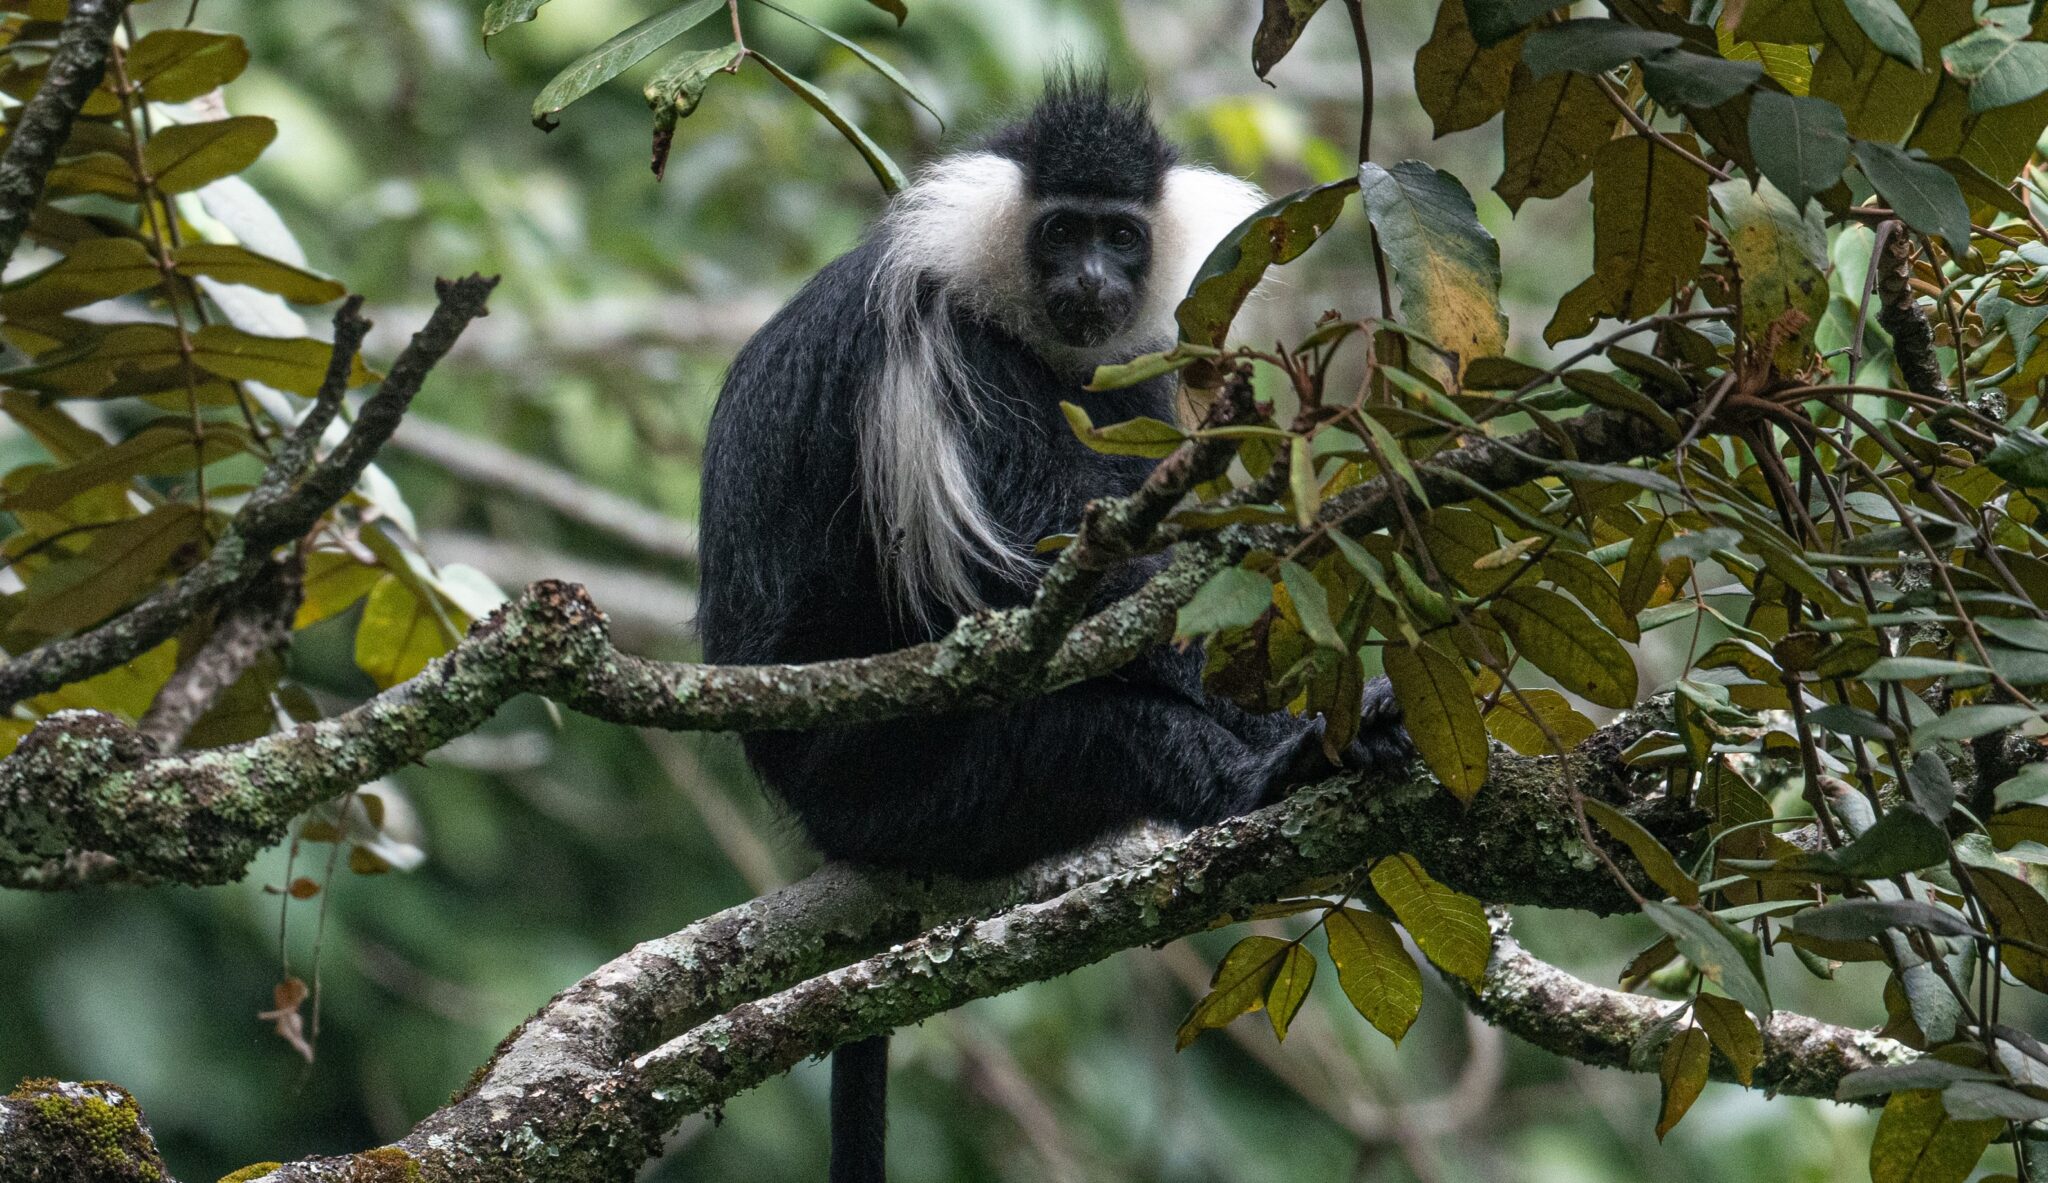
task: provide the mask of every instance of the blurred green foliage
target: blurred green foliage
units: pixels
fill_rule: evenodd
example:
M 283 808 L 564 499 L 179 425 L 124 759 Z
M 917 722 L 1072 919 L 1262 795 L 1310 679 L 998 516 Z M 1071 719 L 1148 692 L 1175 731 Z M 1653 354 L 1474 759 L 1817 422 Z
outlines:
M 748 324 L 856 238 L 882 199 L 866 167 L 823 122 L 757 71 L 712 83 L 721 93 L 681 125 L 665 181 L 650 176 L 642 68 L 573 107 L 549 136 L 529 124 L 530 99 L 565 62 L 654 7 L 625 0 L 560 0 L 482 49 L 475 6 L 443 0 L 372 0 L 328 6 L 202 0 L 198 23 L 246 37 L 254 60 L 228 96 L 232 110 L 274 117 L 281 134 L 249 175 L 304 243 L 313 266 L 369 296 L 377 362 L 420 320 L 431 277 L 477 270 L 506 276 L 476 340 L 431 381 L 416 412 L 541 457 L 682 519 L 695 513 L 695 450 L 721 371 Z M 756 893 L 740 866 L 800 874 L 809 858 L 758 799 L 727 738 L 686 736 L 664 743 L 522 702 L 482 734 L 398 778 L 428 858 L 412 873 L 335 877 L 330 891 L 283 907 L 284 851 L 229 888 L 64 896 L 0 895 L 0 1077 L 115 1078 L 142 1098 L 174 1169 L 205 1180 L 251 1161 L 353 1149 L 396 1135 L 446 1099 L 506 1031 L 555 991 L 626 947 Z M 1246 1180 L 1810 1181 L 1863 1179 L 1869 1117 L 1852 1110 L 1711 1086 L 1691 1119 L 1658 1146 L 1655 1078 L 1583 1070 L 1470 1031 L 1440 985 L 1398 1050 L 1351 1015 L 1332 979 L 1317 985 L 1284 1050 L 1246 1023 L 1175 1056 L 1172 1032 L 1227 936 L 1176 953 L 1144 951 L 931 1022 L 899 1039 L 891 1153 L 898 1180 Z M 1122 83 L 1147 85 L 1168 125 L 1192 153 L 1281 191 L 1346 173 L 1357 97 L 1349 44 L 1320 25 L 1262 86 L 1247 61 L 1256 4 L 920 1 L 903 29 L 860 0 L 819 0 L 802 8 L 886 57 L 936 102 L 950 134 L 857 60 L 792 22 L 757 14 L 748 37 L 832 94 L 906 167 L 1029 98 L 1048 63 L 1104 60 Z M 721 1124 L 693 1122 L 647 1177 L 806 1181 L 823 1175 L 825 1072 L 810 1067 L 732 1101 Z M 567 565 L 499 577 L 577 576 L 576 564 L 637 565 L 682 588 L 691 572 L 642 563 L 602 535 L 398 453 L 386 457 L 429 539 L 456 530 L 507 546 L 514 567 L 537 546 Z M 1432 13 L 1417 4 L 1374 9 L 1380 159 L 1419 156 L 1470 180 L 1498 173 L 1498 135 L 1478 130 L 1435 142 L 1408 80 Z M 1478 217 L 1500 238 L 1509 313 L 1522 355 L 1575 275 L 1547 261 L 1588 254 L 1584 203 L 1533 202 L 1519 218 L 1478 183 Z M 1252 315 L 1299 324 L 1371 283 L 1361 218 L 1352 217 Z M 1531 912 L 1518 930 L 1536 953 L 1602 982 L 1655 933 L 1642 921 L 1601 925 Z M 292 967 L 320 973 L 318 1057 L 308 1066 L 258 1019 L 279 976 L 280 915 Z M 349 658 L 351 614 L 301 637 L 292 673 L 334 703 L 370 689 Z M 634 642 L 662 657 L 691 655 L 684 618 L 643 626 Z M 1416 1138 L 1360 1138 L 1391 1105 L 1416 1106 Z M 1814 1003 L 1806 982 L 1781 975 L 1771 985 L 1788 1008 Z M 323 877 L 327 846 L 307 846 L 290 874 Z M 181 19 L 182 4 L 141 9 L 145 28 Z M 1869 1025 L 1877 1012 L 1824 1016 Z

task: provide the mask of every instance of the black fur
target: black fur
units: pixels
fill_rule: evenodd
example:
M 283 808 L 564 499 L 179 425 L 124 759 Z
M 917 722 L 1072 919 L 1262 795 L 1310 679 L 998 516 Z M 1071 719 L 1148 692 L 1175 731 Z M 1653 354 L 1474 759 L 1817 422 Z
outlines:
M 1028 116 L 993 133 L 984 142 L 985 149 L 1019 162 L 1033 196 L 1080 196 L 1117 199 L 1149 204 L 1158 201 L 1168 171 L 1178 159 L 1177 149 L 1159 133 L 1142 98 L 1117 98 L 1102 73 L 1065 70 L 1050 75 L 1044 95 Z
M 1009 707 L 864 725 L 747 734 L 744 748 L 763 781 L 795 814 L 812 842 L 829 857 L 927 872 L 985 875 L 1014 869 L 1143 818 L 1199 825 L 1248 811 L 1320 767 L 1319 721 L 1249 714 L 1203 692 L 1199 651 L 1158 647 L 1110 675 Z M 921 618 L 898 603 L 865 517 L 856 447 L 864 391 L 883 365 L 883 344 L 866 302 L 884 245 L 873 239 L 826 267 L 746 346 L 734 363 L 709 427 L 704 470 L 700 628 L 707 660 L 719 663 L 799 662 L 882 653 L 944 634 L 956 614 L 937 603 Z M 1081 390 L 1086 374 L 1058 368 L 997 326 L 967 317 L 955 325 L 982 414 L 965 417 L 971 470 L 988 513 L 1020 547 L 1074 526 L 1089 499 L 1126 493 L 1144 479 L 1151 461 L 1093 453 L 1072 436 L 1058 404 L 1077 402 L 1100 424 L 1143 415 L 1173 419 L 1171 378 L 1104 394 Z M 1040 191 L 1154 199 L 1173 156 L 1139 106 L 1114 102 L 1098 82 L 1058 84 L 1031 118 L 988 141 L 1023 162 Z M 833 1183 L 880 1183 L 882 1039 L 844 1047 L 835 1059 Z M 1352 753 L 1364 762 L 1397 758 L 1405 746 L 1384 681 L 1368 689 L 1365 737 Z M 993 608 L 1026 604 L 1034 581 L 981 569 L 976 591 Z M 1147 560 L 1112 573 L 1104 600 L 1136 588 L 1158 564 Z

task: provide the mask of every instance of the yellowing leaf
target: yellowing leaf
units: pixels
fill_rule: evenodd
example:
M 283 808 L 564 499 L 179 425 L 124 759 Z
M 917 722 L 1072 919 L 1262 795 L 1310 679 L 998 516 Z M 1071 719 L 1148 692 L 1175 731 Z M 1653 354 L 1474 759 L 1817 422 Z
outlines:
M 172 504 L 97 532 L 83 553 L 50 565 L 14 600 L 18 610 L 9 623 L 11 629 L 49 636 L 73 632 L 108 618 L 174 572 L 173 561 L 194 558 L 201 542 L 201 515 L 190 505 Z
M 1603 801 L 1589 797 L 1583 801 L 1587 816 L 1616 839 L 1624 843 L 1652 881 L 1681 904 L 1696 905 L 1700 898 L 1698 888 L 1691 876 L 1682 870 L 1668 850 L 1635 820 Z
M 1334 222 L 1357 183 L 1354 177 L 1285 194 L 1252 215 L 1238 231 L 1215 247 L 1199 269 L 1187 295 L 1175 311 L 1184 342 L 1221 348 L 1241 305 L 1272 266 L 1288 263 L 1306 251 Z
M 1469 804 L 1484 783 L 1488 765 L 1486 731 L 1466 665 L 1427 645 L 1415 650 L 1392 643 L 1384 648 L 1381 655 L 1410 737 L 1433 774 L 1459 801 Z
M 349 553 L 323 550 L 314 552 L 307 557 L 302 600 L 292 625 L 295 632 L 341 613 L 368 594 L 384 573 L 378 566 L 360 562 Z
M 1406 951 L 1393 924 L 1378 914 L 1352 908 L 1339 908 L 1327 917 L 1324 926 L 1330 957 L 1344 993 L 1361 1016 L 1398 1045 L 1419 1013 L 1424 995 L 1420 971 Z
M 1710 1055 L 1709 1037 L 1697 1027 L 1689 1026 L 1676 1034 L 1665 1047 L 1660 1063 L 1659 1075 L 1662 1094 L 1659 1119 L 1655 1132 L 1660 1141 L 1679 1122 L 1703 1090 L 1707 1080 Z
M 1942 1093 L 1931 1088 L 1893 1092 L 1880 1117 L 1870 1150 L 1871 1183 L 1961 1183 L 1970 1176 L 1989 1144 L 2006 1124 L 1997 1120 L 1954 1121 L 1944 1110 Z
M 1197 1002 L 1179 1029 L 1176 1038 L 1176 1050 L 1184 1050 L 1204 1030 L 1220 1028 L 1241 1015 L 1262 1010 L 1293 944 L 1273 937 L 1254 935 L 1239 941 L 1225 956 L 1212 977 L 1210 992 Z
M 1563 70 L 1538 79 L 1525 67 L 1516 67 L 1503 122 L 1504 165 L 1494 190 L 1513 211 L 1530 197 L 1547 198 L 1559 196 L 1584 179 L 1592 167 L 1594 153 L 1609 140 L 1620 117 L 1591 76 Z
M 199 448 L 195 450 L 191 427 L 183 422 L 161 420 L 147 426 L 120 443 L 96 452 L 74 464 L 36 474 L 24 487 L 0 500 L 7 509 L 54 509 L 87 490 L 103 484 L 125 482 L 137 476 L 162 476 L 186 473 L 238 453 L 247 446 L 247 435 L 239 425 L 213 422 L 205 426 Z
M 1775 342 L 1773 357 L 1780 372 L 1792 373 L 1801 368 L 1828 297 L 1828 286 L 1823 273 L 1828 264 L 1826 232 L 1819 209 L 1809 206 L 1803 215 L 1782 193 L 1768 183 L 1752 191 L 1747 181 L 1737 180 L 1714 185 L 1713 195 L 1741 282 L 1741 314 L 1743 335 L 1759 344 Z
M 193 361 L 200 367 L 223 378 L 252 380 L 309 397 L 317 393 L 325 375 L 333 348 L 329 344 L 309 338 L 276 338 L 256 336 L 228 325 L 215 324 L 199 328 L 193 336 Z M 353 363 L 349 385 L 358 385 L 375 377 L 357 356 Z
M 1535 756 L 1555 754 L 1551 734 L 1567 753 L 1594 733 L 1596 728 L 1592 721 L 1574 708 L 1562 694 L 1549 688 L 1524 688 L 1515 693 L 1504 693 L 1485 715 L 1486 728 L 1494 737 L 1521 754 Z
M 1432 963 L 1479 988 L 1484 978 L 1491 945 L 1491 931 L 1479 902 L 1434 880 L 1412 856 L 1403 852 L 1378 861 L 1370 873 L 1371 884 Z
M 152 31 L 137 40 L 127 53 L 124 64 L 130 83 L 143 89 L 148 100 L 159 103 L 182 103 L 213 91 L 241 74 L 251 57 L 241 36 L 186 28 L 166 28 Z
M 1750 1085 L 1755 1067 L 1761 1062 L 1764 1052 L 1763 1037 L 1752 1017 L 1740 1004 L 1727 997 L 1702 993 L 1695 1000 L 1695 1017 L 1713 1045 L 1729 1063 L 1741 1084 Z
M 354 651 L 356 664 L 383 690 L 418 675 L 428 663 L 451 648 L 434 607 L 424 602 L 412 587 L 395 575 L 385 574 L 372 587 L 356 633 Z
M 342 298 L 347 288 L 334 280 L 259 254 L 237 245 L 213 243 L 189 243 L 177 249 L 175 256 L 176 269 L 180 274 L 209 277 L 224 283 L 245 285 L 274 293 L 296 303 L 319 304 Z
M 1506 345 L 1507 321 L 1500 308 L 1499 246 L 1478 222 L 1470 195 L 1453 175 L 1412 159 L 1386 169 L 1368 162 L 1360 167 L 1361 187 L 1370 221 L 1396 277 L 1404 321 L 1459 357 L 1461 370 L 1466 360 L 1499 354 Z
M 1647 316 L 1671 298 L 1676 289 L 1697 275 L 1706 246 L 1708 180 L 1705 173 L 1643 136 L 1629 136 L 1602 144 L 1592 166 L 1595 270 L 1610 315 L 1634 319 Z M 1670 138 L 1697 154 L 1700 148 L 1690 136 L 1674 132 Z
M 1594 623 L 1582 609 L 1554 592 L 1542 588 L 1519 585 L 1506 589 L 1492 606 L 1492 615 L 1512 640 L 1521 655 L 1568 690 L 1600 705 L 1622 710 L 1635 704 L 1639 685 L 1634 660 L 1620 641 Z
M 1289 1026 L 1303 1004 L 1314 979 L 1316 964 L 1313 956 L 1301 943 L 1290 944 L 1280 962 L 1266 997 L 1265 1009 L 1277 1039 L 1284 1042 Z
M 1415 96 L 1433 120 L 1435 136 L 1479 126 L 1501 111 L 1506 102 L 1525 35 L 1519 34 L 1491 48 L 1480 48 L 1469 29 L 1463 0 L 1445 0 L 1440 4 L 1432 35 L 1416 54 L 1414 69 Z

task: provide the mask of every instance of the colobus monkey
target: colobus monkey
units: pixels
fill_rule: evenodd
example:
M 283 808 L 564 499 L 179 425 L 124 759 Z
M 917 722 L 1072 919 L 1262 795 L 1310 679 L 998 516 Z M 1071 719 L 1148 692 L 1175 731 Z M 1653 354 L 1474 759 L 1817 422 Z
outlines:
M 1032 544 L 1076 525 L 1088 500 L 1134 490 L 1151 462 L 1091 452 L 1067 428 L 1059 402 L 1078 402 L 1100 424 L 1142 415 L 1173 419 L 1171 378 L 1099 394 L 1082 390 L 1095 367 L 1168 345 L 1175 307 L 1207 252 L 1265 201 L 1254 186 L 1209 169 L 1181 165 L 1140 101 L 1117 100 L 1100 78 L 1056 76 L 1030 115 L 933 164 L 894 200 L 868 239 L 815 276 L 739 353 L 711 419 L 704 460 L 700 631 L 709 662 L 804 662 L 885 652 L 939 637 L 964 613 L 1026 604 L 1045 563 Z M 827 857 L 900 868 L 979 875 L 1008 871 L 1144 818 L 1195 825 L 1245 812 L 1273 798 L 1319 746 L 1319 725 L 1286 715 L 1253 715 L 1203 693 L 1200 653 L 1160 646 L 1115 673 L 1023 703 L 938 717 L 745 736 L 748 759 Z M 886 1036 L 843 1047 L 834 1055 L 832 1183 L 881 1183 Z M 1406 746 L 1384 681 L 1368 690 L 1358 755 L 1367 762 L 1397 758 Z M 1135 561 L 1105 581 L 1104 602 L 1132 591 L 1158 564 Z

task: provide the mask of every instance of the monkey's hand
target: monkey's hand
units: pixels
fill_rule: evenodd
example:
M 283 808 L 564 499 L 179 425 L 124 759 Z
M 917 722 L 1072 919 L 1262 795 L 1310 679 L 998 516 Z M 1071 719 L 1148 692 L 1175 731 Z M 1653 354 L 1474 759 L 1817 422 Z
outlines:
M 1362 695 L 1360 725 L 1351 742 L 1345 747 L 1340 764 L 1346 771 L 1361 772 L 1397 766 L 1416 756 L 1388 680 L 1382 676 L 1368 682 Z M 1277 800 L 1298 785 L 1328 777 L 1332 768 L 1322 743 L 1328 721 L 1320 716 L 1309 721 L 1273 763 L 1265 800 Z

